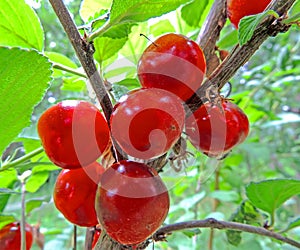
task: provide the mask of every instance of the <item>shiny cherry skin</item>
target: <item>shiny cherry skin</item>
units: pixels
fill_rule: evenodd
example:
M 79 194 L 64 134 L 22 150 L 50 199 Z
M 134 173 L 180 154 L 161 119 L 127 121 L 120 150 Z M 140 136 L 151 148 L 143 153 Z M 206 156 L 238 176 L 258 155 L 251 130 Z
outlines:
M 110 138 L 109 129 L 106 121 L 95 105 L 85 101 L 71 100 L 67 100 L 59 103 L 45 111 L 40 118 L 38 122 L 38 132 L 43 146 L 47 155 L 52 162 L 58 166 L 69 169 L 78 168 L 93 163 L 108 147 Z
M 20 250 L 21 248 L 21 233 L 20 222 L 14 222 L 5 226 L 1 229 L 0 230 L 0 249 L 3 250 Z M 28 224 L 26 222 L 25 226 L 26 236 L 26 250 L 28 250 L 31 248 L 33 241 L 33 231 L 32 227 Z
M 155 170 L 144 164 L 131 161 L 127 161 L 123 160 L 114 164 L 105 171 L 101 178 L 96 198 L 96 209 L 99 221 L 102 227 L 111 238 L 123 245 L 135 245 L 144 241 L 158 229 L 166 218 L 169 208 L 169 195 L 166 187 Z
M 160 37 L 147 47 L 140 59 L 138 65 L 138 76 L 142 86 L 148 88 L 152 87 L 164 89 L 173 93 L 178 96 L 184 101 L 191 97 L 200 86 L 203 80 L 206 69 L 206 62 L 202 50 L 197 43 L 182 35 L 170 33 Z
M 184 124 L 185 114 L 183 106 L 179 98 L 173 94 L 162 89 L 150 88 L 148 89 L 139 89 L 132 92 L 125 96 L 115 107 L 110 120 L 112 136 L 124 152 L 133 157 L 143 159 L 150 159 L 161 155 L 168 151 L 176 142 L 180 137 Z
M 239 23 L 242 18 L 249 15 L 254 15 L 264 11 L 265 9 L 271 1 L 272 0 L 227 0 L 227 10 L 229 19 L 236 29 L 237 28 L 238 28 Z
M 98 184 L 100 180 L 101 175 L 104 171 L 104 169 L 99 163 L 95 162 L 90 165 L 83 168 L 75 169 L 65 169 L 58 175 L 54 189 L 53 197 L 56 208 L 62 213 L 67 220 L 74 224 L 81 226 L 89 227 L 97 225 L 98 223 L 97 217 L 95 209 L 95 200 L 97 189 Z
M 218 106 L 207 103 L 194 112 L 186 121 L 186 132 L 192 144 L 199 150 L 212 157 L 219 157 L 226 154 L 229 151 L 235 146 L 243 142 L 246 138 L 249 132 L 249 122 L 245 113 L 235 104 L 226 100 L 222 100 L 223 111 Z

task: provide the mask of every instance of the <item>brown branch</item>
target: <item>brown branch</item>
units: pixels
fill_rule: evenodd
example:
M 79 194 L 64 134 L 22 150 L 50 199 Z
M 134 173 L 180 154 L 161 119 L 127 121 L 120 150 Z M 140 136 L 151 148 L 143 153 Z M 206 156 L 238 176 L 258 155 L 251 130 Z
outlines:
M 187 102 L 189 110 L 187 110 L 188 115 L 189 115 L 200 107 L 205 100 L 209 99 L 210 95 L 216 95 L 217 90 L 222 88 L 234 75 L 238 70 L 241 67 L 248 61 L 266 39 L 271 36 L 275 36 L 279 33 L 289 30 L 289 26 L 282 23 L 278 20 L 276 20 L 273 16 L 269 16 L 257 27 L 252 38 L 243 46 L 236 45 L 229 55 L 225 59 L 213 73 L 205 80 L 201 86 L 191 98 Z M 273 1 L 268 8 L 277 12 L 281 17 L 289 10 L 296 0 L 273 0 Z
M 84 69 L 93 88 L 99 101 L 106 118 L 108 122 L 112 111 L 113 107 L 108 95 L 104 84 L 101 78 L 99 73 L 96 68 L 93 57 L 94 50 L 93 49 L 93 45 L 84 40 L 81 36 L 67 9 L 62 0 L 49 0 L 64 29 L 66 32 Z
M 275 239 L 288 244 L 296 247 L 300 249 L 300 242 L 297 242 L 289 238 L 283 236 L 277 233 L 273 232 L 261 227 L 257 227 L 245 224 L 233 222 L 220 221 L 212 218 L 207 219 L 194 221 L 184 222 L 168 225 L 161 228 L 154 234 L 153 239 L 156 240 L 161 240 L 164 236 L 173 232 L 185 229 L 196 228 L 211 228 L 225 230 L 223 229 L 228 229 L 246 232 L 250 233 L 264 236 Z
M 207 65 L 207 70 L 205 74 L 210 75 L 213 71 L 219 64 L 219 59 L 215 52 L 216 44 L 217 40 L 219 39 L 220 33 L 225 24 L 227 17 L 226 9 L 226 5 L 227 1 L 225 0 L 216 0 L 213 5 L 208 15 L 205 23 L 202 27 L 198 37 L 197 41 L 199 45 L 202 49 L 204 53 L 206 59 Z

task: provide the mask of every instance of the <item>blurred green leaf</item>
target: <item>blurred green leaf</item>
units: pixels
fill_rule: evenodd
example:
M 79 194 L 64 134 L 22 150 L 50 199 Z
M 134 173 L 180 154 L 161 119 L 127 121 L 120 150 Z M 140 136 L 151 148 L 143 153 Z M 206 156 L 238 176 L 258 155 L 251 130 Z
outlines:
M 44 36 L 42 27 L 38 17 L 32 9 L 26 4 L 24 0 L 1 0 L 0 17 L 0 45 L 13 47 L 14 46 L 37 49 L 38 51 L 42 51 L 44 43 Z
M 221 201 L 228 202 L 235 202 L 239 200 L 240 198 L 237 192 L 233 191 L 228 191 L 216 190 L 218 191 L 214 191 L 209 194 L 210 197 L 217 199 Z
M 44 203 L 42 202 L 46 202 L 48 200 L 41 198 L 36 198 L 38 199 L 33 199 L 26 201 L 26 211 L 25 211 L 27 215 L 33 210 L 36 208 L 38 208 Z
M 288 224 L 287 228 L 286 228 L 282 231 L 286 232 L 297 227 L 300 227 L 300 217 L 297 218 L 293 220 Z
M 0 77 L 2 80 L 0 88 L 0 94 L 6 98 L 0 98 L 0 117 L 4 118 L 0 124 L 0 129 L 2 133 L 0 144 L 0 155 L 9 144 L 22 130 L 22 129 L 30 124 L 30 118 L 34 107 L 42 98 L 49 85 L 51 73 L 51 65 L 46 58 L 35 51 L 24 50 L 17 48 L 10 49 L 6 48 L 0 48 Z
M 181 5 L 190 1 L 191 0 L 153 0 L 150 2 L 146 0 L 130 0 L 126 1 L 120 0 L 114 0 L 111 8 L 110 19 L 110 23 L 114 23 L 114 24 L 118 23 L 127 22 L 140 22 L 145 21 L 151 18 L 160 16 L 171 11 L 176 9 Z
M 275 179 L 273 180 L 269 180 L 258 182 L 251 182 L 246 188 L 246 194 L 247 196 L 254 206 L 267 212 L 273 217 L 275 210 L 279 207 L 287 200 L 293 196 L 300 193 L 300 180 L 286 179 Z
M 25 187 L 26 189 L 26 191 L 33 193 L 35 192 L 48 180 L 49 176 L 49 172 L 47 171 L 41 171 L 43 172 L 38 172 L 34 173 L 27 179 Z
M 73 76 L 71 77 L 63 77 L 63 84 L 61 88 L 61 90 L 67 91 L 71 91 L 80 92 L 85 90 L 86 88 L 86 79 L 83 78 L 78 76 Z
M 197 228 L 195 229 L 190 229 L 182 230 L 181 233 L 182 233 L 186 236 L 190 238 L 191 238 L 197 235 L 201 234 L 201 230 Z
M 161 35 L 166 33 L 170 33 L 175 32 L 175 28 L 174 27 L 170 21 L 171 20 L 165 19 L 164 19 L 150 26 L 150 34 L 154 36 L 155 37 L 157 37 Z
M 108 9 L 111 7 L 112 1 L 113 0 L 96 0 L 98 1 L 92 0 L 83 0 L 81 3 L 80 11 L 79 12 L 82 19 L 86 22 L 88 22 L 90 17 L 94 17 L 97 12 L 104 9 Z
M 202 17 L 202 15 L 209 2 L 209 0 L 193 0 L 192 2 L 184 6 L 181 10 L 181 14 L 182 18 L 186 21 L 187 24 L 191 26 L 198 27 Z
M 238 42 L 238 31 L 236 29 L 232 29 L 234 30 L 231 30 L 226 34 L 218 41 L 217 46 L 221 49 L 227 49 L 237 44 Z
M 16 218 L 14 216 L 8 215 L 0 215 L 0 230 L 5 226 L 8 224 L 12 223 L 12 222 L 16 221 Z
M 5 188 L 0 188 L 0 195 L 5 194 L 20 194 L 20 192 L 17 192 L 11 189 Z

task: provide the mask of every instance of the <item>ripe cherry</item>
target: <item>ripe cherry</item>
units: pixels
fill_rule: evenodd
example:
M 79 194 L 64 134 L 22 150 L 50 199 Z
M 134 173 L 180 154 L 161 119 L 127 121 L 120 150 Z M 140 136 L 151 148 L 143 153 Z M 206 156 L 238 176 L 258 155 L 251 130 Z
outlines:
M 98 163 L 96 162 L 92 164 L 83 168 L 75 169 L 65 169 L 58 175 L 54 189 L 54 193 L 53 196 L 55 205 L 60 212 L 64 215 L 64 217 L 72 223 L 80 226 L 84 226 L 89 227 L 94 226 L 98 224 L 95 208 L 95 200 L 98 183 L 101 175 L 104 171 L 104 168 Z
M 158 229 L 166 218 L 169 208 L 169 196 L 166 187 L 155 170 L 144 164 L 130 161 L 121 161 L 114 164 L 105 171 L 101 178 L 96 199 L 96 209 L 99 221 L 102 227 L 111 238 L 120 243 L 126 245 L 134 245 L 144 241 Z
M 218 106 L 207 103 L 194 112 L 195 113 L 186 120 L 186 132 L 192 144 L 198 149 L 208 155 L 214 157 L 218 157 L 225 154 L 236 145 L 242 143 L 246 138 L 249 132 L 249 122 L 247 117 L 243 111 L 236 105 L 226 100 L 222 100 L 223 111 Z
M 264 11 L 265 9 L 271 1 L 272 0 L 251 0 L 253 1 L 247 0 L 227 0 L 227 8 L 228 16 L 232 24 L 237 28 L 240 20 L 241 19 L 246 16 L 251 15 L 257 14 Z
M 148 159 L 162 155 L 172 147 L 180 137 L 183 128 L 185 116 L 184 109 L 179 98 L 173 94 L 164 90 L 152 88 L 150 89 L 140 89 L 130 93 L 116 105 L 111 116 L 111 130 L 112 136 L 116 141 L 124 152 L 133 157 L 143 159 Z
M 178 96 L 184 101 L 191 97 L 201 84 L 206 70 L 206 64 L 203 52 L 202 51 L 198 44 L 184 36 L 170 33 L 162 36 L 156 40 L 146 48 L 139 61 L 138 68 L 138 76 L 142 86 L 148 88 L 152 87 L 164 89 L 173 93 Z
M 18 222 L 14 222 L 5 226 L 1 229 L 0 230 L 0 246 L 1 250 L 20 250 L 21 248 L 21 232 L 20 223 Z M 26 241 L 26 250 L 28 250 L 31 248 L 33 241 L 33 231 L 32 227 L 28 224 L 26 222 L 25 226 L 26 236 L 25 235 Z
M 68 168 L 70 169 L 88 165 L 97 160 L 98 157 L 105 151 L 108 146 L 110 138 L 108 125 L 103 116 L 97 108 L 97 107 L 86 101 L 67 100 L 59 103 L 45 111 L 40 118 L 38 122 L 38 132 L 45 151 L 51 161 L 62 168 Z

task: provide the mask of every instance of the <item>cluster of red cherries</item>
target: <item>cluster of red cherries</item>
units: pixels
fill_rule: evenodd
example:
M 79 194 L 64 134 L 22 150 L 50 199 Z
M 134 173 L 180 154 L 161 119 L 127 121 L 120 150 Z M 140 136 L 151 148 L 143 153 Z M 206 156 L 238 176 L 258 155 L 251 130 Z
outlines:
M 54 204 L 67 220 L 79 226 L 97 228 L 93 243 L 94 248 L 102 230 L 106 232 L 112 239 L 123 245 L 135 246 L 149 238 L 163 223 L 168 213 L 170 203 L 167 188 L 155 169 L 142 162 L 160 157 L 168 152 L 180 138 L 184 131 L 191 143 L 200 151 L 213 158 L 223 155 L 245 140 L 249 131 L 249 123 L 247 117 L 241 109 L 229 100 L 221 99 L 221 107 L 207 102 L 187 118 L 184 104 L 200 86 L 205 75 L 206 63 L 202 50 L 195 42 L 182 35 L 174 34 L 166 34 L 157 39 L 145 50 L 140 59 L 137 71 L 142 88 L 130 92 L 115 105 L 109 121 L 107 121 L 97 107 L 87 101 L 70 100 L 62 101 L 44 112 L 38 122 L 38 132 L 47 155 L 52 162 L 63 169 L 58 176 L 54 189 Z M 261 12 L 269 4 L 270 0 L 251 2 L 243 0 L 227 0 L 230 21 L 237 27 L 240 19 L 244 16 Z M 0 230 L 0 245 L 6 249 L 20 249 L 20 232 L 19 223 L 15 222 L 8 225 Z M 112 150 L 112 144 L 128 160 L 121 160 L 104 169 L 97 160 Z M 27 250 L 32 246 L 32 229 L 26 230 Z M 13 233 L 15 237 L 7 237 Z

